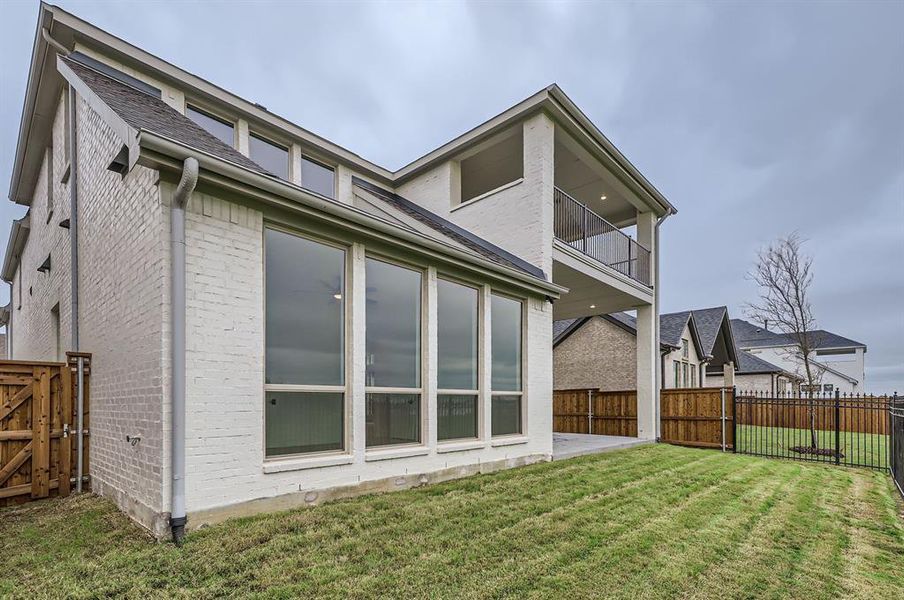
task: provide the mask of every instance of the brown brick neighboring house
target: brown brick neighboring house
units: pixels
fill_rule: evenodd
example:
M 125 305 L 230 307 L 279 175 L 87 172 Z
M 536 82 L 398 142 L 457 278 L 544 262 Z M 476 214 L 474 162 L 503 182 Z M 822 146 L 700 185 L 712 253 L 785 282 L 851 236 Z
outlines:
M 596 388 L 604 390 L 634 390 L 636 379 L 636 325 L 633 317 L 625 312 L 554 322 L 554 390 Z M 663 388 L 702 387 L 721 384 L 724 366 L 733 369 L 738 360 L 726 306 L 660 315 L 660 374 Z M 708 381 L 708 376 L 718 372 L 718 383 Z

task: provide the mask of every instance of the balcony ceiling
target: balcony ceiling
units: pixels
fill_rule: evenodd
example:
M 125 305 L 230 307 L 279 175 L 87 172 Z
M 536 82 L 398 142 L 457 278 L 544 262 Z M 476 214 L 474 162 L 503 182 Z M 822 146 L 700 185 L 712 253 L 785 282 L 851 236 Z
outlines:
M 577 200 L 587 205 L 595 212 L 607 220 L 619 227 L 633 224 L 636 220 L 636 205 L 629 201 L 630 193 L 624 185 L 602 165 L 595 161 L 568 136 L 557 131 L 555 149 L 555 185 Z M 605 195 L 605 200 L 600 199 Z

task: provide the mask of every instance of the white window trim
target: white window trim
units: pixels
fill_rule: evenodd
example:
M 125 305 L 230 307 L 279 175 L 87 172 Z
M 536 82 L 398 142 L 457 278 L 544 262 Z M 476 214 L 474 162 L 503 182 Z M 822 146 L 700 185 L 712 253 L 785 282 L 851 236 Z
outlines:
M 259 132 L 253 129 L 249 129 L 248 135 L 249 139 L 248 143 L 249 153 L 249 159 L 254 160 L 251 156 L 251 138 L 256 138 L 261 141 L 282 150 L 286 152 L 286 181 L 292 182 L 292 172 L 293 168 L 292 153 L 292 143 L 287 143 L 279 142 L 267 135 Z
M 495 441 L 523 438 L 527 441 L 527 398 L 525 390 L 525 381 L 527 374 L 527 345 L 528 335 L 527 326 L 528 316 L 527 311 L 528 305 L 526 299 L 498 291 L 491 291 L 489 300 L 491 304 L 493 295 L 519 302 L 521 306 L 521 355 L 520 390 L 496 391 L 492 389 L 492 343 L 490 331 L 488 336 L 489 342 L 487 349 L 490 355 L 489 394 L 489 425 L 487 433 L 494 445 L 501 445 Z M 521 400 L 520 405 L 521 420 L 520 425 L 520 432 L 509 434 L 492 435 L 492 402 L 493 396 L 520 396 Z M 490 315 L 490 327 L 492 327 L 492 319 L 491 308 L 487 305 L 487 311 Z M 512 443 L 521 443 L 516 441 Z
M 485 304 L 482 286 L 466 283 L 459 279 L 439 274 L 436 279 L 470 288 L 475 291 L 477 300 L 476 331 L 477 343 L 476 369 L 477 385 L 476 389 L 463 389 L 439 388 L 437 378 L 437 388 L 435 401 L 436 407 L 437 445 L 447 447 L 469 443 L 479 442 L 483 437 L 483 430 L 485 422 L 481 390 L 483 377 L 483 346 L 481 342 L 483 335 L 483 317 L 485 309 Z M 452 438 L 441 440 L 438 437 L 439 418 L 438 411 L 438 399 L 440 395 L 465 395 L 474 396 L 477 410 L 477 429 L 474 437 L 458 438 Z M 439 336 L 437 331 L 437 359 L 439 350 Z M 437 285 L 437 312 L 438 314 L 439 294 Z
M 261 235 L 263 270 L 262 289 L 263 333 L 263 346 L 262 350 L 264 375 L 264 383 L 261 398 L 263 410 L 261 424 L 262 455 L 264 459 L 263 469 L 265 473 L 271 473 L 297 469 L 323 467 L 332 464 L 346 464 L 341 462 L 331 463 L 331 459 L 346 459 L 351 463 L 353 459 L 353 448 L 351 447 L 352 391 L 349 374 L 351 343 L 349 327 L 351 308 L 348 298 L 349 283 L 352 271 L 352 250 L 351 246 L 330 241 L 287 227 L 265 221 Z M 343 331 L 343 385 L 271 384 L 266 383 L 266 310 L 267 305 L 266 290 L 266 233 L 268 229 L 302 238 L 317 243 L 343 250 L 344 254 L 343 311 L 344 326 Z M 266 412 L 267 392 L 310 392 L 343 393 L 343 427 L 342 448 L 337 450 L 291 454 L 268 457 L 266 443 Z
M 429 453 L 428 422 L 426 390 L 428 350 L 427 320 L 425 317 L 428 313 L 428 269 L 376 252 L 365 250 L 364 288 L 367 288 L 366 273 L 366 263 L 368 259 L 373 259 L 387 264 L 417 272 L 421 275 L 421 307 L 419 327 L 420 344 L 419 351 L 419 380 L 420 386 L 416 388 L 377 386 L 364 386 L 364 402 L 361 408 L 366 414 L 367 395 L 384 393 L 393 394 L 419 394 L 419 442 L 368 446 L 366 428 L 364 434 L 365 460 L 378 460 L 382 458 L 400 458 L 419 455 L 418 453 L 406 453 L 405 449 L 413 450 L 422 449 Z M 366 335 L 363 340 L 366 361 Z M 402 450 L 397 457 L 391 450 Z M 366 306 L 365 308 L 365 329 L 366 327 Z

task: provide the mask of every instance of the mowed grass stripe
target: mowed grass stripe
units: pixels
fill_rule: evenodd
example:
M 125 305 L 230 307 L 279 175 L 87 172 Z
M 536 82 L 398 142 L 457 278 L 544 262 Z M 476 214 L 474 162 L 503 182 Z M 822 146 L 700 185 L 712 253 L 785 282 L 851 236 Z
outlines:
M 560 514 L 559 521 L 582 519 L 579 508 L 584 500 L 575 500 L 572 493 L 566 502 L 560 501 L 558 489 L 562 484 L 555 477 L 547 483 L 549 489 L 534 489 L 528 510 L 518 504 L 487 505 L 480 512 L 484 521 L 473 523 L 467 530 L 458 530 L 456 544 L 435 545 L 432 539 L 438 528 L 448 534 L 457 534 L 444 524 L 442 512 L 433 507 L 425 508 L 426 523 L 410 523 L 406 527 L 409 543 L 392 548 L 389 553 L 368 552 L 364 559 L 379 560 L 386 563 L 386 569 L 375 568 L 381 565 L 369 564 L 364 570 L 362 561 L 346 561 L 350 569 L 372 573 L 362 583 L 365 588 L 375 593 L 384 586 L 397 589 L 398 581 L 430 579 L 444 580 L 445 568 L 453 567 L 458 579 L 469 572 L 483 573 L 487 561 L 497 561 L 506 556 L 518 545 L 534 543 L 523 537 L 536 535 L 537 522 L 553 518 L 552 513 Z M 698 469 L 704 472 L 712 468 L 706 462 L 714 460 L 711 455 L 704 454 L 692 461 L 678 457 L 658 461 L 661 471 L 651 470 L 653 463 L 638 463 L 638 471 L 603 471 L 585 487 L 586 494 L 594 493 L 595 502 L 611 500 L 613 505 L 619 502 L 633 502 L 632 496 L 643 495 L 644 491 L 635 491 L 645 481 L 651 481 L 663 472 L 674 469 Z M 274 571 L 281 572 L 294 571 L 305 566 L 306 555 L 289 555 L 285 562 L 296 568 L 288 570 L 274 564 Z M 511 513 L 517 518 L 499 524 L 495 512 Z M 347 572 L 333 573 L 333 579 L 340 581 Z M 364 548 L 374 548 L 372 536 Z
M 705 487 L 679 500 L 670 502 L 665 510 L 652 512 L 641 526 L 629 528 L 620 535 L 610 537 L 602 534 L 587 554 L 565 564 L 542 580 L 531 594 L 536 597 L 550 594 L 567 595 L 589 582 L 594 581 L 613 590 L 621 590 L 633 572 L 642 567 L 648 576 L 656 570 L 653 565 L 656 548 L 663 544 L 671 548 L 666 552 L 679 557 L 684 539 L 693 535 L 694 529 L 702 522 L 719 517 L 734 498 L 747 496 L 754 497 L 762 490 L 754 485 L 763 468 L 755 463 L 747 463 L 726 477 L 717 477 Z
M 455 549 L 454 562 L 448 563 L 449 555 L 441 556 L 425 564 L 413 563 L 399 572 L 403 581 L 414 571 L 420 571 L 438 584 L 472 586 L 485 592 L 493 589 L 493 575 L 487 573 L 486 564 L 493 564 L 493 573 L 506 574 L 515 569 L 519 572 L 536 572 L 551 561 L 553 557 L 573 547 L 580 547 L 585 541 L 584 528 L 591 522 L 608 522 L 618 526 L 613 535 L 641 522 L 646 516 L 643 512 L 636 514 L 631 522 L 619 521 L 611 516 L 623 506 L 639 506 L 657 481 L 666 481 L 666 487 L 675 489 L 674 498 L 678 498 L 685 487 L 680 482 L 682 473 L 712 473 L 715 466 L 708 452 L 698 459 L 675 468 L 668 464 L 661 465 L 663 470 L 647 473 L 619 488 L 611 488 L 606 480 L 600 483 L 606 491 L 589 496 L 582 500 L 524 520 L 513 527 L 491 532 L 468 541 L 466 546 Z M 452 568 L 456 578 L 445 577 L 446 568 Z M 666 507 L 662 504 L 648 505 L 649 510 Z M 393 584 L 392 579 L 383 577 L 382 585 Z

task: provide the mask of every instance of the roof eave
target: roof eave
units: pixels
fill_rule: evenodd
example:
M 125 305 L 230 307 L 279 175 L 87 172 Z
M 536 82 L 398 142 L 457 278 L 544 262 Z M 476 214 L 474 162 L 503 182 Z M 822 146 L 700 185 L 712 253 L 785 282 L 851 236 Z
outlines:
M 19 264 L 19 259 L 28 239 L 30 231 L 30 214 L 27 214 L 23 217 L 13 221 L 6 249 L 0 277 L 8 283 L 12 282 Z
M 41 1 L 37 22 L 25 94 L 19 128 L 12 172 L 9 187 L 9 199 L 14 203 L 27 206 L 31 203 L 31 192 L 23 186 L 23 171 L 28 140 L 33 128 L 35 113 L 34 108 L 37 102 L 43 75 L 43 70 L 49 45 L 43 38 L 42 33 L 43 29 L 52 27 L 53 15 L 51 8 Z

